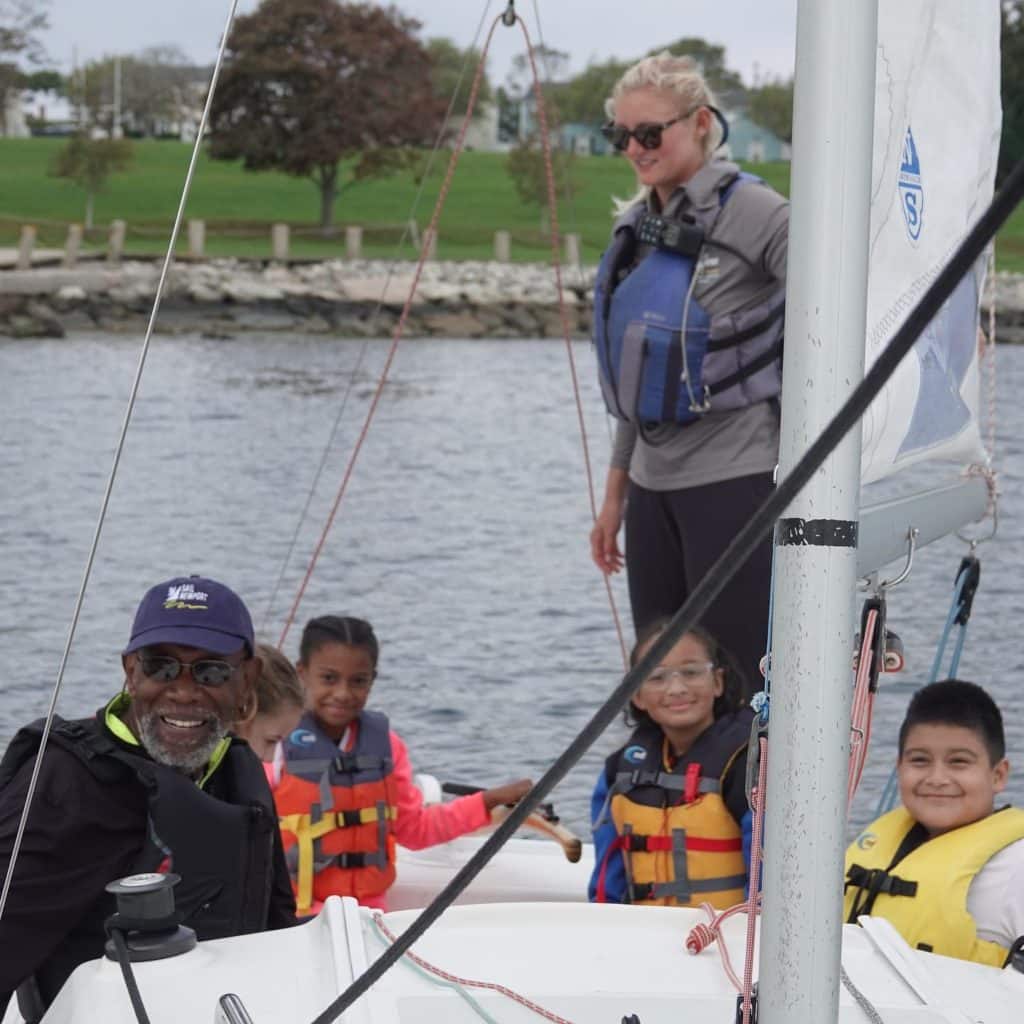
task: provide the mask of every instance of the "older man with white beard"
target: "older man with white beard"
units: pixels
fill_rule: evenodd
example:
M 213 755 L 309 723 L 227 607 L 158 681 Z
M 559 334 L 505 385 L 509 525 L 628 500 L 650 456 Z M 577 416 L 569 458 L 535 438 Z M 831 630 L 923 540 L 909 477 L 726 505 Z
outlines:
M 247 745 L 229 734 L 234 723 L 248 714 L 261 664 L 255 655 L 252 620 L 243 602 L 230 588 L 213 580 L 194 576 L 172 579 L 150 589 L 140 603 L 122 659 L 125 688 L 91 719 L 68 722 L 56 718 L 41 767 L 0 930 L 0 1015 L 16 987 L 23 1005 L 48 1006 L 76 965 L 103 955 L 104 923 L 115 907 L 104 886 L 119 877 L 142 872 L 173 872 L 182 878 L 174 893 L 183 922 L 205 940 L 294 924 L 294 903 L 270 792 L 260 763 Z M 0 879 L 6 876 L 40 741 L 42 721 L 18 731 L 0 765 Z

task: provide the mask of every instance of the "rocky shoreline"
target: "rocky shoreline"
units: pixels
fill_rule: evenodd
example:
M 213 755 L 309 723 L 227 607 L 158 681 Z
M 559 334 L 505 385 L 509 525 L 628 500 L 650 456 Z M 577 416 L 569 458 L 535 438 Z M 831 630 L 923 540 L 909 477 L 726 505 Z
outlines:
M 330 261 L 288 265 L 219 260 L 176 263 L 170 270 L 156 326 L 157 334 L 194 334 L 227 339 L 257 332 L 320 334 L 342 337 L 391 337 L 414 280 L 415 264 L 378 261 Z M 404 327 L 404 337 L 491 338 L 562 337 L 564 330 L 553 273 L 550 265 L 479 262 L 447 263 L 431 261 L 424 265 Z M 59 338 L 85 332 L 140 334 L 146 330 L 161 268 L 157 262 L 129 261 L 118 267 L 95 263 L 72 269 L 54 268 L 0 271 L 0 338 Z M 1024 275 L 998 274 L 994 289 L 998 340 L 1024 344 Z M 562 272 L 564 304 L 569 330 L 574 337 L 589 337 L 591 325 L 590 297 L 595 268 L 565 267 Z
M 340 337 L 391 337 L 414 281 L 415 264 L 378 261 L 333 261 L 288 265 L 220 260 L 200 263 L 176 263 L 169 272 L 155 331 L 161 334 L 198 333 L 208 337 L 229 338 L 258 331 L 332 335 Z M 423 268 L 404 327 L 404 337 L 493 338 L 562 337 L 563 329 L 552 268 L 543 264 L 429 263 Z M 87 331 L 120 334 L 142 333 L 146 329 L 159 277 L 160 264 L 138 261 L 115 267 L 91 263 L 75 269 L 55 268 L 0 272 L 0 336 L 20 338 L 61 337 Z M 591 318 L 589 300 L 594 270 L 563 269 L 564 306 L 572 335 L 589 336 Z

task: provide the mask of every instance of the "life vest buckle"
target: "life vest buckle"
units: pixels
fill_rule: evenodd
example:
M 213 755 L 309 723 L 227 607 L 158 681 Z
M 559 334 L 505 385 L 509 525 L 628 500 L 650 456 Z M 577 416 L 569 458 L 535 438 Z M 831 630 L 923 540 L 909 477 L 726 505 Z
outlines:
M 690 412 L 701 415 L 705 414 L 711 410 L 711 395 L 709 385 L 703 386 L 703 400 L 698 402 L 696 396 L 691 396 L 691 400 L 688 408 Z M 684 374 L 680 379 L 685 382 L 686 378 Z

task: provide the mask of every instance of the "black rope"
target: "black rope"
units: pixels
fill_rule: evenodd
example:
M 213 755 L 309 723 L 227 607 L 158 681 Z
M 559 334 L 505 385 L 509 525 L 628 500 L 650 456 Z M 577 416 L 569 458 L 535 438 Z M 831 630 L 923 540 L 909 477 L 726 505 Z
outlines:
M 125 933 L 119 928 L 109 928 L 109 933 L 114 946 L 116 956 L 122 972 L 133 1010 L 139 1024 L 150 1024 L 133 972 L 125 939 Z
M 642 681 L 686 632 L 699 622 L 714 599 L 772 529 L 777 519 L 856 423 L 965 274 L 969 270 L 1024 195 L 1024 160 L 1018 163 L 988 207 L 832 421 L 714 563 L 656 641 L 623 679 L 579 734 L 444 889 L 389 948 L 311 1023 L 331 1024 L 392 967 L 458 897 L 496 853 L 607 728 Z

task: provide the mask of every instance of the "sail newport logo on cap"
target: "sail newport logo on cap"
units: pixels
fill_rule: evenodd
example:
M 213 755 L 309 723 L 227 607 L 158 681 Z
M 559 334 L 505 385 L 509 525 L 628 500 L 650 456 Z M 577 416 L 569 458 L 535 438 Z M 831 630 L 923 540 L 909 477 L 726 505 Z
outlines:
M 254 632 L 250 614 L 241 598 L 227 586 L 211 579 L 197 576 L 172 578 L 149 589 L 139 604 L 131 630 L 130 640 L 122 653 L 127 654 L 145 647 L 165 643 L 191 647 L 223 655 L 231 654 L 244 647 L 250 656 L 254 649 Z

